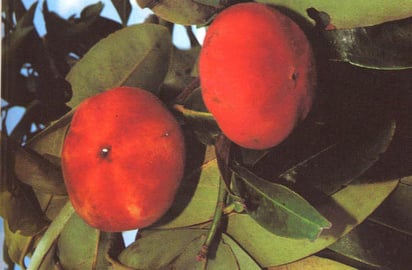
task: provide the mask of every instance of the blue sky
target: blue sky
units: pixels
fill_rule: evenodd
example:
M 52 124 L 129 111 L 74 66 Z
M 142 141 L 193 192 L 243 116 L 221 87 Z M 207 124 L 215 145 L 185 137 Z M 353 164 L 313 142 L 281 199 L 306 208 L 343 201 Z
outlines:
M 47 3 L 50 10 L 55 12 L 65 18 L 74 15 L 79 15 L 79 13 L 85 6 L 99 2 L 99 0 L 49 0 Z M 135 0 L 130 0 L 132 7 L 132 13 L 128 23 L 129 25 L 143 22 L 146 17 L 151 13 L 149 9 L 142 9 L 138 7 Z M 173 43 L 178 47 L 182 49 L 189 48 L 190 45 L 188 37 L 187 37 L 183 26 L 176 26 L 173 38 Z M 7 127 L 8 131 L 10 133 L 24 113 L 24 109 L 21 107 L 13 107 L 9 112 L 7 119 Z M 115 9 L 110 0 L 100 0 L 105 5 L 101 15 L 117 21 L 121 21 Z M 41 36 L 45 34 L 46 31 L 41 11 L 43 1 L 40 0 L 35 15 L 35 25 L 36 29 Z M 2 244 L 4 240 L 3 223 L 0 217 L 0 270 L 5 269 L 3 265 L 3 259 Z M 193 27 L 195 34 L 201 44 L 205 34 L 205 29 L 203 28 L 198 29 Z M 126 242 L 130 243 L 133 239 L 136 231 L 124 232 Z M 34 0 L 23 0 L 24 5 L 28 8 L 36 1 Z M 5 101 L 1 100 L 1 106 L 6 105 Z

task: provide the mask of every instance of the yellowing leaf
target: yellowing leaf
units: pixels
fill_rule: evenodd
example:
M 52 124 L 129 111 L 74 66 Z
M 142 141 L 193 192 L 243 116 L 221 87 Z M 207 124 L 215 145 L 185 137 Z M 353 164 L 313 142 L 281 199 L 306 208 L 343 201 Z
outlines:
M 332 24 L 339 28 L 350 28 L 360 26 L 365 26 L 372 25 L 392 20 L 401 19 L 410 16 L 412 13 L 412 0 L 401 0 L 389 1 L 385 0 L 367 1 L 348 0 L 344 1 L 335 1 L 315 0 L 299 1 L 277 0 L 257 0 L 257 2 L 265 3 L 288 8 L 311 21 L 307 14 L 307 9 L 312 7 L 330 14 Z
M 303 269 L 308 270 L 317 270 L 321 269 L 334 270 L 355 270 L 355 268 L 353 268 L 344 264 L 328 259 L 315 256 L 311 256 L 309 257 L 286 265 L 271 267 L 269 267 L 268 270 L 299 270 Z

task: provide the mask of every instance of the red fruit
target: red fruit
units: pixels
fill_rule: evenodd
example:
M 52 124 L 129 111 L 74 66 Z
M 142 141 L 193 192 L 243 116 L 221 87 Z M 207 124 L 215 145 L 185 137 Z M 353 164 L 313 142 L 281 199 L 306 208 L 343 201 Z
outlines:
M 265 149 L 276 145 L 283 141 L 292 131 L 297 124 L 306 117 L 311 107 L 314 95 L 315 76 L 313 54 L 310 44 L 303 32 L 295 22 L 275 9 L 263 4 L 253 3 L 242 3 L 227 8 L 217 16 L 208 29 L 200 56 L 199 68 L 203 99 L 208 109 L 214 116 L 223 133 L 230 139 L 241 146 L 254 149 Z
M 65 139 L 62 152 L 62 170 L 70 199 L 77 213 L 90 225 L 104 231 L 122 231 L 149 226 L 156 221 L 168 210 L 172 203 L 183 174 L 185 153 L 184 148 L 184 139 L 179 125 L 173 116 L 154 95 L 142 89 L 127 87 L 118 87 L 89 98 L 81 103 L 74 114 L 69 131 Z

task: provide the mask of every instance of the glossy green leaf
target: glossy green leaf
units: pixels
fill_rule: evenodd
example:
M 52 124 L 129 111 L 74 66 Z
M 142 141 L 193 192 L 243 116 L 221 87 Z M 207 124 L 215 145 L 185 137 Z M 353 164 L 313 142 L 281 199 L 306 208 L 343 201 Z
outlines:
M 132 7 L 130 3 L 130 0 L 111 0 L 111 1 L 116 9 L 118 13 L 123 25 L 127 25 L 127 23 L 131 14 Z
M 373 25 L 387 21 L 405 18 L 411 15 L 412 11 L 412 0 L 404 0 L 388 1 L 384 0 L 368 1 L 349 0 L 340 2 L 319 0 L 298 1 L 278 0 L 258 0 L 255 2 L 265 3 L 287 8 L 311 21 L 311 20 L 307 14 L 307 9 L 312 7 L 325 12 L 329 14 L 331 18 L 331 23 L 338 28 L 351 28 L 359 26 L 364 26 Z
M 123 85 L 142 88 L 151 92 L 156 93 L 167 72 L 172 47 L 170 34 L 167 28 L 159 25 L 151 24 L 140 24 L 127 27 L 112 34 L 99 42 L 89 50 L 87 54 L 73 67 L 67 76 L 67 80 L 71 83 L 73 91 L 73 97 L 68 106 L 74 107 L 80 103 L 84 99 L 111 88 Z
M 347 62 L 357 66 L 375 69 L 394 70 L 401 69 L 412 68 L 412 57 L 410 52 L 412 47 L 412 16 L 406 19 L 388 22 L 382 24 L 366 27 L 360 27 L 348 29 L 327 30 L 323 29 L 322 25 L 317 25 L 326 40 L 328 48 L 331 52 L 330 60 L 334 60 Z M 311 10 L 312 16 L 319 17 L 319 11 Z
M 409 235 L 412 235 L 412 185 L 409 185 L 402 182 L 402 180 L 406 180 L 408 178 L 412 180 L 412 175 L 406 178 L 402 178 L 398 186 L 395 190 L 382 204 L 369 218 L 370 220 L 383 225 L 391 228 L 397 231 L 402 232 Z
M 104 269 L 108 267 L 109 263 L 105 258 L 107 252 L 112 242 L 117 237 L 121 239 L 121 233 L 108 233 L 102 232 L 97 229 L 91 227 L 87 224 L 76 214 L 74 214 L 67 223 L 62 231 L 57 243 L 59 260 L 62 267 L 67 270 L 74 269 Z
M 206 237 L 205 235 L 201 235 L 200 237 L 194 238 L 176 258 L 170 265 L 170 269 L 186 269 L 201 270 L 208 269 L 209 261 L 207 260 L 197 260 L 197 256 L 204 242 Z M 227 264 L 223 264 L 223 269 L 236 269 L 232 267 L 228 267 Z
M 335 253 L 330 255 L 332 258 L 343 261 L 351 261 L 361 269 L 404 269 L 412 264 L 412 257 L 409 255 L 412 248 L 412 235 L 393 230 L 392 228 L 367 220 L 335 243 L 327 248 Z M 324 255 L 329 254 L 325 250 Z
M 369 122 L 368 128 L 362 127 L 356 133 L 356 130 L 344 137 L 342 141 L 327 147 L 305 160 L 297 164 L 280 175 L 280 178 L 293 183 L 306 184 L 310 184 L 329 195 L 334 193 L 344 186 L 348 184 L 378 161 L 381 155 L 386 151 L 392 140 L 396 126 L 395 121 L 382 118 L 380 123 Z
M 207 233 L 205 230 L 176 229 L 178 230 L 144 230 L 140 233 L 139 238 L 119 255 L 119 261 L 124 265 L 138 269 L 160 269 L 169 264 L 185 251 L 186 247 L 193 241 L 200 238 Z M 195 252 L 200 250 L 201 242 L 196 251 L 195 247 Z M 192 260 L 196 261 L 196 252 Z
M 260 160 L 267 155 L 270 151 L 271 150 L 258 150 L 243 148 L 240 149 L 241 162 L 247 166 L 252 167 Z
M 286 187 L 279 184 L 269 182 L 260 178 L 240 165 L 235 165 L 232 170 L 237 176 L 235 183 L 236 188 L 239 192 L 241 197 L 245 199 L 247 213 L 253 218 L 262 226 L 269 231 L 280 236 L 292 238 L 306 238 L 313 241 L 321 234 L 324 229 L 329 229 L 332 225 L 329 221 L 318 212 L 312 205 L 299 195 Z
M 194 225 L 210 221 L 213 216 L 214 211 L 218 197 L 219 184 L 220 174 L 214 154 L 213 147 L 208 147 L 204 153 L 203 158 L 196 162 L 189 164 L 180 188 L 170 209 L 166 214 L 156 225 L 156 227 L 163 228 L 176 228 Z M 189 160 L 195 161 L 197 158 L 193 156 L 189 156 Z M 200 148 L 202 147 L 198 144 L 194 144 Z
M 177 229 L 173 230 L 153 230 L 143 231 L 137 240 L 120 254 L 119 261 L 124 265 L 136 269 L 208 269 L 212 270 L 219 269 L 239 269 L 246 270 L 261 269 L 236 243 L 226 235 L 222 234 L 222 239 L 218 240 L 216 245 L 211 246 L 210 253 L 214 255 L 205 260 L 198 260 L 197 256 L 202 246 L 207 234 L 207 230 L 199 229 Z
M 260 270 L 261 268 L 250 256 L 247 252 L 243 249 L 231 238 L 227 235 L 226 234 L 222 234 L 222 241 L 221 239 L 222 244 L 228 245 L 233 253 L 237 261 L 240 270 Z
M 320 236 L 314 242 L 307 239 L 295 239 L 278 236 L 268 231 L 258 224 L 253 218 L 246 214 L 234 214 L 229 216 L 228 221 L 227 233 L 262 266 L 266 267 L 280 265 L 294 261 L 315 253 L 325 248 L 350 231 L 374 211 L 377 207 L 394 189 L 398 183 L 397 179 L 381 181 L 375 181 L 368 179 L 364 179 L 360 183 L 351 185 L 334 194 L 331 199 L 318 206 L 317 210 L 333 224 L 332 228 L 328 230 L 324 230 Z

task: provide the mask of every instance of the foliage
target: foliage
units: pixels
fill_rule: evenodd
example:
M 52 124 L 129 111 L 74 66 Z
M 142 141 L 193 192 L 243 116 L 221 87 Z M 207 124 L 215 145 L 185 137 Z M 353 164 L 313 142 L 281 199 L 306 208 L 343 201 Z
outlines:
M 316 55 L 318 79 L 317 100 L 308 118 L 282 143 L 274 148 L 260 151 L 243 149 L 227 140 L 203 104 L 196 66 L 201 46 L 194 37 L 190 27 L 185 28 L 192 44 L 190 49 L 182 50 L 172 44 L 174 20 L 167 12 L 179 10 L 179 2 L 186 10 L 201 5 L 202 9 L 189 14 L 205 18 L 184 18 L 188 25 L 209 23 L 220 10 L 241 1 L 167 1 L 175 6 L 169 10 L 165 6 L 154 8 L 149 1 L 136 1 L 156 12 L 144 23 L 128 26 L 132 6 L 128 0 L 111 0 L 121 19 L 121 23 L 100 16 L 104 5 L 97 3 L 82 10 L 79 17 L 64 19 L 48 9 L 47 1 L 41 6 L 48 34 L 39 37 L 34 27 L 33 18 L 38 2 L 26 10 L 21 1 L 2 0 L 2 18 L 4 29 L 2 40 L 2 97 L 9 104 L 2 109 L 0 211 L 5 227 L 4 257 L 10 268 L 15 264 L 24 265 L 24 257 L 31 257 L 30 269 L 53 269 L 58 266 L 64 269 L 104 269 L 110 265 L 114 269 L 299 269 L 305 267 L 337 269 L 368 268 L 401 268 L 412 263 L 408 252 L 412 247 L 411 185 L 412 127 L 410 120 L 412 104 L 412 37 L 411 1 L 347 1 L 339 4 L 328 1 L 255 1 L 274 5 L 301 25 L 312 42 Z M 178 118 L 186 135 L 187 161 L 184 178 L 173 205 L 163 218 L 151 227 L 139 231 L 135 242 L 126 248 L 119 233 L 105 233 L 92 228 L 78 217 L 68 201 L 60 166 L 60 152 L 75 107 L 87 97 L 120 85 L 141 87 L 156 94 Z M 5 123 L 8 110 L 14 106 L 25 106 L 26 112 L 16 128 L 8 135 Z M 30 132 L 32 124 L 37 125 L 41 131 Z M 170 22 L 162 17 L 172 18 Z

